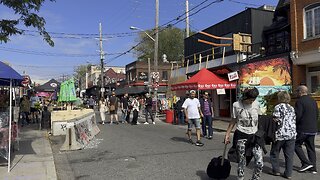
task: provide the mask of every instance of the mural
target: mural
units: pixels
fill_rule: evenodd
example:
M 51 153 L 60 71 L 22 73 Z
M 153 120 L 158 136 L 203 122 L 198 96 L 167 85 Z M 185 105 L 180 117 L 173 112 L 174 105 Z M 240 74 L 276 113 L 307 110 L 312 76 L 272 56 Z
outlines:
M 287 57 L 282 57 L 280 58 L 270 59 L 268 60 L 251 63 L 243 65 L 240 69 L 240 80 L 239 78 L 240 91 L 246 88 L 251 87 L 256 87 L 259 91 L 259 95 L 258 100 L 262 108 L 261 111 L 265 113 L 265 109 L 262 97 L 269 94 L 276 92 L 285 90 L 291 92 L 291 70 L 289 62 Z

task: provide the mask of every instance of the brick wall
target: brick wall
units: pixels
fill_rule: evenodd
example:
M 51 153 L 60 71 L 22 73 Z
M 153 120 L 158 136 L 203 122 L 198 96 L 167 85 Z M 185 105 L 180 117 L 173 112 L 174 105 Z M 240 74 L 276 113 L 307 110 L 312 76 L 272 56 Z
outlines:
M 304 52 L 309 51 L 316 50 L 319 48 L 320 44 L 320 38 L 315 39 L 311 40 L 304 40 L 304 14 L 303 16 L 304 8 L 307 6 L 314 3 L 319 2 L 319 0 L 292 0 L 291 3 L 290 7 L 291 23 L 291 35 L 292 49 L 293 51 Z M 295 17 L 296 14 L 296 19 Z
M 306 66 L 302 65 L 296 66 L 298 65 L 293 65 L 292 68 L 292 89 L 295 90 L 300 84 L 301 83 L 306 83 Z

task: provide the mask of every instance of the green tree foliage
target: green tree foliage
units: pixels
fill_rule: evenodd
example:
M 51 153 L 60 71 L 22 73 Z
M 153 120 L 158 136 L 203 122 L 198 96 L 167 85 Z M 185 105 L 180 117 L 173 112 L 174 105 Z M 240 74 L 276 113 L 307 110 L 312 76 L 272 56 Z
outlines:
M 23 30 L 22 30 L 16 27 L 21 24 L 22 24 L 27 27 L 31 27 L 36 28 L 39 32 L 39 34 L 43 36 L 43 38 L 50 46 L 54 46 L 54 43 L 51 38 L 49 34 L 44 27 L 46 23 L 45 19 L 37 14 L 39 11 L 45 0 L 0 0 L 0 4 L 9 8 L 13 10 L 16 15 L 20 15 L 18 19 L 0 19 L 0 42 L 4 42 L 6 43 L 10 40 L 10 36 L 23 33 Z M 56 0 L 48 0 L 53 2 Z
M 159 49 L 158 47 L 159 60 L 163 60 L 161 58 L 163 54 L 167 54 L 167 60 L 170 61 L 181 61 L 184 55 L 184 30 L 174 27 L 169 27 L 171 28 L 159 29 Z M 137 55 L 139 60 L 147 60 L 147 58 L 151 58 L 151 60 L 153 60 L 154 54 L 154 41 L 150 38 L 143 32 L 142 31 L 137 39 L 138 42 L 143 41 L 139 46 L 135 48 L 135 51 Z M 147 30 L 146 32 L 152 36 L 153 34 L 154 36 L 154 31 L 152 30 Z

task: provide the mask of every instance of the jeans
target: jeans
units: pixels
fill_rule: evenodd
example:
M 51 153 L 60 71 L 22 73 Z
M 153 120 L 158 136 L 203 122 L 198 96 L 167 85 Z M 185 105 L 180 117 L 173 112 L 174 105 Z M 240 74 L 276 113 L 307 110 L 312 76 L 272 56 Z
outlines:
M 126 119 L 128 111 L 127 109 L 124 109 L 120 112 L 122 112 L 121 118 L 123 123 L 125 120 L 126 122 Z
M 131 123 L 133 124 L 137 124 L 138 116 L 138 112 L 139 111 L 135 110 L 133 112 L 133 118 Z
M 147 107 L 145 109 L 145 114 L 146 122 L 148 122 L 148 113 L 150 115 L 152 122 L 154 122 L 154 118 L 152 114 L 152 108 L 150 107 L 151 108 Z
M 315 139 L 315 135 L 307 135 L 302 133 L 298 133 L 296 139 L 295 147 L 295 151 L 303 166 L 304 165 L 312 165 L 314 166 L 313 169 L 316 170 L 316 160 L 315 143 L 314 145 Z M 302 148 L 302 144 L 305 144 L 308 156 L 308 160 Z
M 288 177 L 291 177 L 292 175 L 293 164 L 293 160 L 295 145 L 295 139 L 289 139 L 291 140 L 287 140 L 275 141 L 272 145 L 270 153 L 270 158 L 272 166 L 273 172 L 276 173 L 280 173 L 279 160 L 279 154 L 281 149 L 283 149 L 283 152 L 285 160 L 285 170 L 284 175 Z
M 178 111 L 177 115 L 178 113 L 177 117 L 178 115 L 178 120 L 179 124 L 184 124 L 185 122 L 185 116 L 183 111 Z
M 20 112 L 21 121 L 21 125 L 27 125 L 28 124 L 27 117 L 28 119 L 28 114 L 30 113 L 26 112 Z
M 202 121 L 202 130 L 203 136 L 206 136 L 207 134 L 207 127 L 206 127 L 208 124 L 208 136 L 212 136 L 213 135 L 212 122 L 212 116 L 210 115 L 204 115 Z

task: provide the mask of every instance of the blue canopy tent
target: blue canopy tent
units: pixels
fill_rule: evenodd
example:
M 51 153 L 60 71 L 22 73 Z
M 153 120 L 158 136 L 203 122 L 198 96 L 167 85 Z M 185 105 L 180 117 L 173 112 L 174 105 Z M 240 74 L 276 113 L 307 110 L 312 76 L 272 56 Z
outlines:
M 0 86 L 9 86 L 10 88 L 10 96 L 9 115 L 9 142 L 8 149 L 9 147 L 8 153 L 9 151 L 8 160 L 8 172 L 10 172 L 11 156 L 11 131 L 12 113 L 12 97 L 13 87 L 16 86 L 21 86 L 21 83 L 23 79 L 23 77 L 17 72 L 12 68 L 6 64 L 1 61 L 0 62 Z

